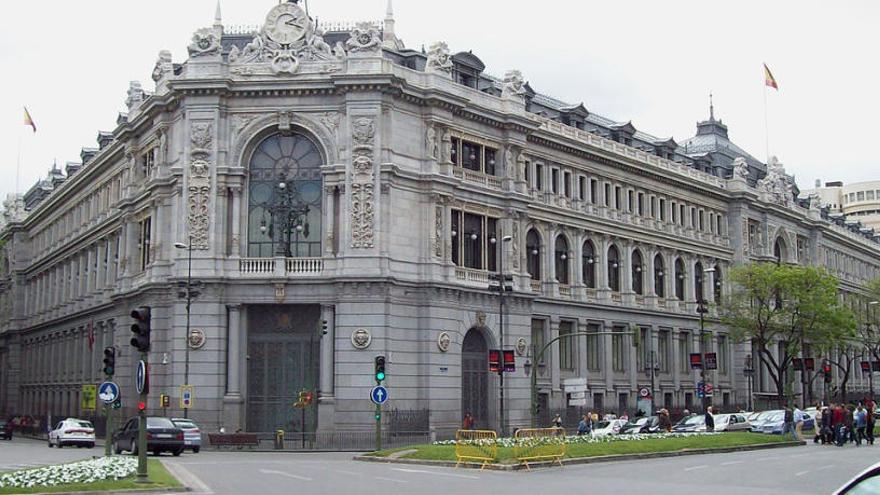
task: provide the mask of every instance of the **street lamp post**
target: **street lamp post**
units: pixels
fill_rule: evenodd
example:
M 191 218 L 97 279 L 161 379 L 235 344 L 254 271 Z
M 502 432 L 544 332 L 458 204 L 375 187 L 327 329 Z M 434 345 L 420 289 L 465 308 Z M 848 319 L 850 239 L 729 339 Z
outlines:
M 179 243 L 175 243 L 175 248 L 180 249 L 186 249 L 188 252 L 188 269 L 186 283 L 186 322 L 185 345 L 185 358 L 184 381 L 184 386 L 189 386 L 190 344 L 191 307 L 192 297 L 192 238 L 190 235 L 188 244 Z M 188 418 L 188 408 L 184 408 L 184 417 Z
M 869 349 L 868 357 L 869 363 L 869 373 L 870 395 L 871 401 L 874 402 L 875 401 L 873 374 L 874 376 L 873 361 L 873 356 L 874 352 Z M 870 332 L 871 319 L 871 314 L 880 302 L 875 300 L 868 302 L 869 310 L 868 312 L 869 316 L 868 328 L 866 329 Z
M 261 232 L 276 241 L 276 231 L 281 233 L 277 237 L 278 244 L 275 248 L 275 254 L 287 257 L 293 257 L 291 246 L 293 242 L 292 236 L 302 234 L 308 239 L 309 231 L 308 215 L 311 209 L 299 199 L 299 195 L 294 184 L 288 183 L 285 173 L 280 173 L 276 188 L 276 193 L 273 197 L 271 202 L 261 203 L 260 206 L 269 212 L 270 218 L 268 225 L 265 219 L 261 220 L 260 227 Z
M 656 359 L 656 355 L 654 350 L 650 350 L 650 363 L 646 363 L 646 371 L 650 373 L 651 381 L 651 385 L 652 409 L 656 409 L 656 402 L 655 404 L 656 396 L 655 383 L 656 375 L 660 368 L 660 364 Z M 653 414 L 653 410 L 649 412 Z
M 754 371 L 752 364 L 752 356 L 748 354 L 745 358 L 745 362 L 743 372 L 747 378 L 748 386 L 747 407 L 749 411 L 753 411 L 752 396 L 752 386 L 753 381 Z
M 499 255 L 498 273 L 490 276 L 491 281 L 497 279 L 498 285 L 493 284 L 489 286 L 489 290 L 497 290 L 499 293 L 499 342 L 503 357 L 504 343 L 504 301 L 505 293 L 512 290 L 512 286 L 507 285 L 508 279 L 504 272 L 504 243 L 512 242 L 512 236 L 507 235 L 501 238 L 502 243 Z M 502 437 L 507 436 L 507 429 L 504 398 L 505 396 L 504 373 L 504 365 L 503 361 L 498 371 L 499 377 L 499 419 L 501 434 Z M 497 238 L 493 236 L 490 239 L 490 244 L 497 245 Z
M 702 410 L 706 412 L 708 405 L 708 397 L 706 391 L 706 381 L 705 336 L 705 315 L 708 311 L 704 294 L 697 294 L 697 301 L 698 305 L 697 310 L 699 314 L 700 334 L 700 349 L 701 363 L 700 376 L 703 387 L 703 391 L 701 399 Z M 715 273 L 714 267 L 703 270 L 701 276 L 708 273 Z M 701 292 L 703 286 L 701 277 L 700 286 Z

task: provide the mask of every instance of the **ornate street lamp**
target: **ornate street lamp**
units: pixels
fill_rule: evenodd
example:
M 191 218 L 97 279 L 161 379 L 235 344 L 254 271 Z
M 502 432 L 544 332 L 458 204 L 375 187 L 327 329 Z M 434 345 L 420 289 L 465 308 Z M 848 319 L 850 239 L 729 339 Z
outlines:
M 279 179 L 275 189 L 275 193 L 269 202 L 257 204 L 269 213 L 269 219 L 263 218 L 260 224 L 260 231 L 275 241 L 275 254 L 287 257 L 293 257 L 291 246 L 301 233 L 306 239 L 309 235 L 308 213 L 310 209 L 301 199 L 292 181 L 288 181 L 284 173 L 279 173 Z

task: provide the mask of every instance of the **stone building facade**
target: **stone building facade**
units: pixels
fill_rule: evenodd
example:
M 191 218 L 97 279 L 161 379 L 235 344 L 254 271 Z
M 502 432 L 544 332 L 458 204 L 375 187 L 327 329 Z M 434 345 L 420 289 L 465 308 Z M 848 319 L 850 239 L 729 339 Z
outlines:
M 196 387 L 192 416 L 207 429 L 319 431 L 369 429 L 374 421 L 370 399 L 375 355 L 387 356 L 388 409 L 429 411 L 430 427 L 452 429 L 470 411 L 481 426 L 498 427 L 499 378 L 487 372 L 487 349 L 514 349 L 518 371 L 505 376 L 506 405 L 511 428 L 529 423 L 530 380 L 522 370 L 527 361 L 538 375 L 539 401 L 547 410 L 565 408 L 564 379 L 587 379 L 586 408 L 634 410 L 639 389 L 651 386 L 654 367 L 654 405 L 682 408 L 698 403 L 688 354 L 699 351 L 698 300 L 708 301 L 706 352 L 717 352 L 713 402 L 728 408 L 747 403 L 747 383 L 742 371 L 749 345 L 734 343 L 717 321 L 715 304 L 729 289 L 726 276 L 733 265 L 762 260 L 823 265 L 842 278 L 843 290 L 857 293 L 880 269 L 880 244 L 857 231 L 831 222 L 816 205 L 797 201 L 793 182 L 777 161 L 765 164 L 730 144 L 726 126 L 712 114 L 684 146 L 535 92 L 517 70 L 495 79 L 472 52 L 451 53 L 445 43 L 433 43 L 426 52 L 407 49 L 396 37 L 391 9 L 383 22 L 318 27 L 295 1 L 274 6 L 260 31 L 225 29 L 218 13 L 213 26 L 196 31 L 183 64 L 161 51 L 153 73 L 153 92 L 134 82 L 115 130 L 98 134 L 98 148 L 83 148 L 81 165 L 72 163 L 5 204 L 0 273 L 0 413 L 81 415 L 81 385 L 101 382 L 102 348 L 115 345 L 125 413 L 133 412 L 135 353 L 129 343 L 132 308 L 152 307 L 151 391 L 172 395 L 172 414 L 178 414 L 178 388 L 187 381 Z M 513 276 L 500 340 L 497 293 L 487 289 L 498 269 Z M 191 335 L 186 334 L 186 303 L 179 295 L 188 278 L 190 253 L 192 278 L 201 284 L 191 312 Z M 318 392 L 304 423 L 291 405 L 302 388 Z M 559 340 L 537 366 L 529 349 L 574 331 L 597 334 Z M 638 328 L 645 345 L 640 355 L 630 343 L 632 328 Z M 771 390 L 765 373 L 757 373 L 755 391 Z

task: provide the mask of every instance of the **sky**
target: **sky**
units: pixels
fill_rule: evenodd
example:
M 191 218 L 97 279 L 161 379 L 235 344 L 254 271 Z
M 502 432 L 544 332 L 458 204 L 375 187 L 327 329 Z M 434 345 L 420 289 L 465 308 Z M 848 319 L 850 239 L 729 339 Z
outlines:
M 472 50 L 487 65 L 487 72 L 501 77 L 508 69 L 520 69 L 535 91 L 572 103 L 583 102 L 587 109 L 660 137 L 672 137 L 681 142 L 695 133 L 695 123 L 708 117 L 708 93 L 714 94 L 715 115 L 729 126 L 731 139 L 758 159 L 776 155 L 803 190 L 812 187 L 815 180 L 852 182 L 880 179 L 880 166 L 870 147 L 878 133 L 876 116 L 880 114 L 880 59 L 875 52 L 880 43 L 880 2 L 873 0 L 791 0 L 718 2 L 702 0 L 579 0 L 507 1 L 493 0 L 393 0 L 397 33 L 409 47 L 418 49 L 435 41 L 446 41 L 453 52 Z M 57 162 L 78 161 L 81 147 L 95 147 L 98 130 L 113 131 L 118 111 L 123 111 L 129 81 L 140 80 L 149 91 L 154 87 L 150 77 L 159 49 L 170 49 L 177 64 L 186 60 L 186 47 L 195 29 L 212 25 L 217 0 L 83 0 L 77 1 L 45 0 L 41 2 L 9 2 L 0 18 L 0 65 L 3 69 L 0 106 L 0 199 L 17 189 L 24 193 Z M 384 17 L 387 0 L 310 0 L 310 13 L 322 21 L 378 20 Z M 224 25 L 260 25 L 276 0 L 221 0 Z M 762 63 L 769 64 L 780 90 L 765 89 Z M 22 123 L 25 104 L 37 125 L 36 134 Z

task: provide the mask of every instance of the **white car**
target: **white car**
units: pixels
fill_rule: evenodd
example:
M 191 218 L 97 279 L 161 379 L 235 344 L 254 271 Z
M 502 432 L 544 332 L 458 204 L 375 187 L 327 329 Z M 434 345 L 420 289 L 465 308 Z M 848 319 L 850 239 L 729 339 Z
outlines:
M 628 423 L 628 420 L 618 419 L 607 421 L 599 421 L 594 427 L 591 434 L 595 437 L 620 434 L 619 433 L 622 427 Z
M 84 447 L 93 448 L 96 440 L 94 427 L 91 422 L 84 420 L 73 418 L 69 418 L 59 422 L 52 431 L 49 432 L 48 439 L 48 447 L 56 446 L 59 448 L 66 446 L 74 445 L 80 448 Z
M 738 413 L 732 414 L 720 414 L 714 415 L 715 430 L 716 432 L 725 431 L 750 431 L 751 425 L 744 414 Z

